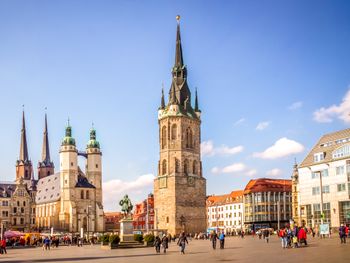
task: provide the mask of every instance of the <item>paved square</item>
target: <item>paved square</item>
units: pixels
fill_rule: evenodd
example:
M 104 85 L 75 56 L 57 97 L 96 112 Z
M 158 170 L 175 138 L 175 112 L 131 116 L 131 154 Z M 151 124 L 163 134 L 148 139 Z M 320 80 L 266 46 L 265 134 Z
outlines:
M 175 243 L 171 243 L 167 254 L 156 255 L 153 248 L 122 249 L 108 250 L 103 250 L 98 246 L 84 246 L 83 248 L 62 246 L 57 249 L 52 249 L 49 251 L 44 251 L 40 248 L 20 249 L 9 249 L 8 254 L 4 256 L 0 256 L 0 262 L 22 262 L 26 263 L 33 262 L 74 262 L 78 261 L 85 262 L 177 262 L 284 262 L 282 263 L 291 262 L 350 262 L 350 238 L 348 243 L 342 246 L 336 237 L 329 239 L 321 240 L 317 238 L 309 238 L 309 246 L 304 248 L 283 250 L 280 245 L 279 239 L 275 236 L 271 237 L 270 243 L 268 244 L 258 238 L 254 238 L 247 236 L 243 240 L 237 237 L 226 238 L 226 248 L 223 250 L 218 249 L 214 251 L 211 248 L 210 241 L 202 240 L 194 240 L 187 246 L 185 255 L 180 255 L 178 247 Z

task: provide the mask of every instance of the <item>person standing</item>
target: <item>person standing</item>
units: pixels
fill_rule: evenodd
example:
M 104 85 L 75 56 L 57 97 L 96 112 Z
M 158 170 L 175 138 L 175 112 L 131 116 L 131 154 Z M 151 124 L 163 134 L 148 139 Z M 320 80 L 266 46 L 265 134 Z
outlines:
M 341 226 L 339 228 L 339 235 L 341 242 L 341 244 L 346 243 L 346 230 L 343 224 L 341 224 Z
M 307 233 L 305 227 L 301 227 L 298 232 L 298 236 L 299 242 L 300 244 L 304 243 L 306 247 L 307 245 Z
M 161 241 L 159 236 L 156 236 L 154 243 L 155 249 L 156 249 L 156 253 L 159 254 L 160 252 Z
M 270 234 L 269 229 L 265 229 L 264 232 L 265 239 L 268 244 L 269 242 L 269 236 Z
M 166 249 L 168 248 L 168 243 L 169 241 L 167 235 L 164 234 L 161 241 L 162 243 L 163 248 L 163 252 L 166 253 Z
M 218 237 L 217 233 L 214 231 L 211 235 L 210 240 L 212 244 L 212 247 L 215 251 L 217 242 Z
M 185 254 L 185 250 L 186 242 L 188 245 L 188 241 L 186 237 L 185 232 L 182 232 L 179 238 L 177 243 L 180 247 L 181 248 L 180 252 L 181 254 Z
M 1 254 L 7 254 L 6 245 L 6 240 L 7 239 L 3 238 L 0 243 L 0 248 L 1 246 L 0 251 L 1 249 Z
M 223 230 L 219 237 L 220 243 L 220 249 L 224 249 L 225 237 L 224 231 Z

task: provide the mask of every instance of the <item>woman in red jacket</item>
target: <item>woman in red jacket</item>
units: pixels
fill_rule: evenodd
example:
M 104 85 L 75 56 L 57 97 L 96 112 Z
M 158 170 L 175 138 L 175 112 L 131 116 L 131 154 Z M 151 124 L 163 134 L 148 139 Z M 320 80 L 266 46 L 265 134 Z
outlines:
M 306 246 L 307 244 L 307 236 L 306 231 L 304 227 L 301 227 L 298 232 L 298 237 L 300 245 L 302 243 L 304 243 Z

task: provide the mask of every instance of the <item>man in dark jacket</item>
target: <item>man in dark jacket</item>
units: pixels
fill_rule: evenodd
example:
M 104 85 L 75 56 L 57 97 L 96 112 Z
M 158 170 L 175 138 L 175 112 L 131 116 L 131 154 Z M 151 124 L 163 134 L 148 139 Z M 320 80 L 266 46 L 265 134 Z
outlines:
M 216 245 L 218 237 L 217 233 L 214 231 L 211 235 L 210 241 L 211 239 L 213 249 L 215 250 L 216 249 Z
M 343 242 L 345 245 L 346 241 L 346 230 L 343 224 L 341 224 L 341 226 L 339 228 L 339 236 L 341 241 L 341 245 Z
M 162 240 L 163 252 L 166 253 L 166 249 L 168 248 L 168 243 L 169 241 L 167 235 L 164 234 Z

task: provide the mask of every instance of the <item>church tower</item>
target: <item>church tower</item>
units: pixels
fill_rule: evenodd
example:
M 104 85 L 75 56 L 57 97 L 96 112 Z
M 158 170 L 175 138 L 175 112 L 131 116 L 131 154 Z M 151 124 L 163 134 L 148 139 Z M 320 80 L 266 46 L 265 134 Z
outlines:
M 169 100 L 166 106 L 165 104 L 164 92 L 162 90 L 161 104 L 158 111 L 160 154 L 160 159 L 158 165 L 158 175 L 154 182 L 155 222 L 155 229 L 161 231 L 165 231 L 173 235 L 185 231 L 189 233 L 202 232 L 206 230 L 206 180 L 202 174 L 202 167 L 200 150 L 201 136 L 200 126 L 201 124 L 201 114 L 198 103 L 197 92 L 196 93 L 195 104 L 194 109 L 191 104 L 191 93 L 187 81 L 187 69 L 183 59 L 180 31 L 179 16 L 177 16 L 176 50 L 175 55 L 175 62 L 172 72 L 172 81 L 169 93 Z
M 96 131 L 93 127 L 90 131 L 90 139 L 87 144 L 86 149 L 87 158 L 86 171 L 86 176 L 91 184 L 95 186 L 95 208 L 92 210 L 96 211 L 95 227 L 96 231 L 103 231 L 104 229 L 103 207 L 102 204 L 103 201 L 102 196 L 102 154 L 100 150 L 100 145 L 96 138 Z
M 47 114 L 45 114 L 45 124 L 43 136 L 42 155 L 41 161 L 38 164 L 38 177 L 39 179 L 43 178 L 52 174 L 54 174 L 54 165 L 50 158 L 49 139 L 48 140 Z
M 77 152 L 75 140 L 72 136 L 72 129 L 68 121 L 68 126 L 66 127 L 65 136 L 62 142 L 60 149 L 60 180 L 61 202 L 59 218 L 60 224 L 61 229 L 69 229 L 70 232 L 77 231 L 76 227 L 77 225 L 76 210 L 76 206 L 75 201 L 77 198 L 75 192 L 75 187 L 77 182 L 78 170 L 78 152 Z
M 21 179 L 26 180 L 30 180 L 33 172 L 31 160 L 29 160 L 28 153 L 25 122 L 25 115 L 23 110 L 22 117 L 22 123 L 21 136 L 20 153 L 19 158 L 16 163 L 16 181 Z

